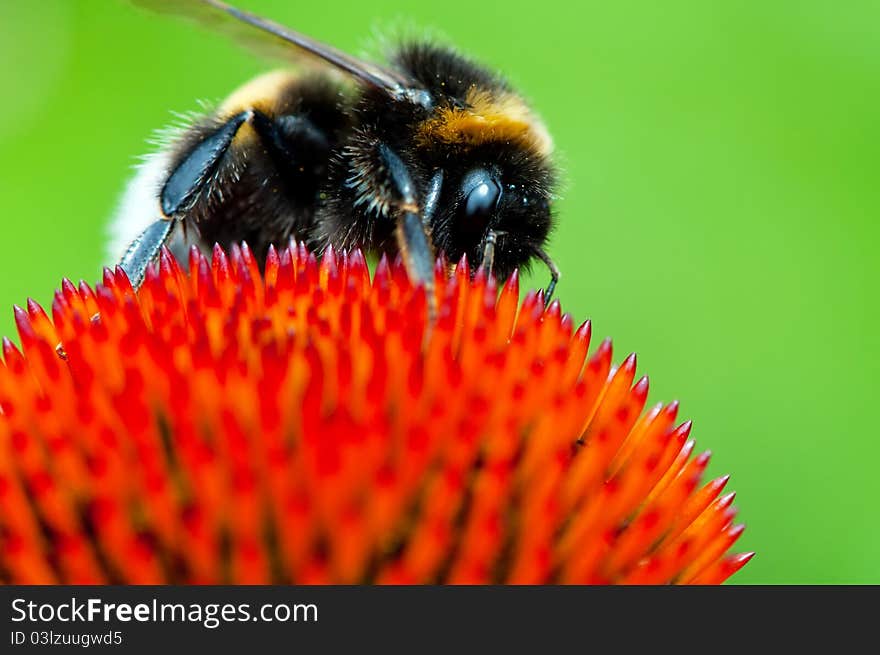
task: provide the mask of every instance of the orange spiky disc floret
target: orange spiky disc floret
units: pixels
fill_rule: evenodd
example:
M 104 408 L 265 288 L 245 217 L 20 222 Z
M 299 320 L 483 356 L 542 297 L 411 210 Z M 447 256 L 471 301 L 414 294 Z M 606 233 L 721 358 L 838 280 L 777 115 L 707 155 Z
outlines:
M 576 329 L 555 301 L 545 311 L 540 294 L 530 293 L 520 304 L 516 274 L 499 293 L 491 280 L 437 269 L 437 318 L 429 335 L 426 295 L 410 283 L 402 267 L 381 262 L 372 281 L 362 254 L 325 255 L 320 263 L 300 245 L 269 254 L 263 275 L 246 247 L 215 251 L 211 260 L 193 252 L 188 274 L 166 252 L 136 295 L 122 271 L 108 271 L 96 289 L 64 282 L 53 303 L 51 320 L 35 302 L 15 312 L 23 350 L 4 340 L 0 386 L 0 580 L 17 583 L 361 583 L 719 583 L 743 566 L 751 555 L 726 555 L 743 529 L 734 523 L 733 495 L 720 496 L 726 477 L 699 486 L 709 455 L 693 456 L 689 422 L 676 426 L 677 403 L 644 410 L 648 379 L 635 380 L 634 355 L 613 371 L 608 340 L 589 355 L 590 323 Z

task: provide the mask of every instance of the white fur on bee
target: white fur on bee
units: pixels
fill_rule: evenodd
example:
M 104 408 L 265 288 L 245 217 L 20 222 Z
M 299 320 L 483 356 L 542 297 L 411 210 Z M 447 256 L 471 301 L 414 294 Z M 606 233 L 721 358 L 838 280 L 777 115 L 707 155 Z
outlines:
M 157 150 L 152 153 L 142 157 L 134 175 L 127 185 L 117 209 L 108 227 L 107 254 L 110 265 L 120 261 L 132 243 L 149 225 L 163 217 L 160 204 L 161 192 L 170 172 L 170 151 L 173 145 L 210 106 L 207 102 L 199 101 L 201 111 L 174 114 L 176 122 L 155 133 L 149 144 Z M 182 237 L 181 230 L 177 229 L 168 246 L 183 263 L 190 241 Z
M 134 176 L 127 186 L 117 210 L 109 226 L 108 243 L 108 261 L 116 263 L 120 260 L 136 237 L 142 233 L 148 226 L 163 216 L 160 206 L 160 192 L 168 174 L 168 155 L 164 151 L 147 156 L 138 167 Z

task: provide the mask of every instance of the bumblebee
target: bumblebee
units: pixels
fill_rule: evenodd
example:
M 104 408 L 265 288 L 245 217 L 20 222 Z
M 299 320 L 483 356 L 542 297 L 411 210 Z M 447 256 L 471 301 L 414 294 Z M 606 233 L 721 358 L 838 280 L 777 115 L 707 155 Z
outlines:
M 190 245 L 206 248 L 246 241 L 261 262 L 271 244 L 285 244 L 292 238 L 305 241 L 318 253 L 329 247 L 401 255 L 410 276 L 430 289 L 434 278 L 435 251 L 441 251 L 453 262 L 466 255 L 474 273 L 480 266 L 501 279 L 537 258 L 545 263 L 552 275 L 544 297 L 549 302 L 560 273 L 544 248 L 554 222 L 552 207 L 556 182 L 550 134 L 522 97 L 497 75 L 450 50 L 424 41 L 398 46 L 385 67 L 366 62 L 275 23 L 215 0 L 134 0 L 137 4 L 195 19 L 261 50 L 270 49 L 301 65 L 305 72 L 271 72 L 243 85 L 210 114 L 195 120 L 143 166 L 129 187 L 114 227 L 120 264 L 137 287 L 150 264 L 166 244 L 181 261 Z

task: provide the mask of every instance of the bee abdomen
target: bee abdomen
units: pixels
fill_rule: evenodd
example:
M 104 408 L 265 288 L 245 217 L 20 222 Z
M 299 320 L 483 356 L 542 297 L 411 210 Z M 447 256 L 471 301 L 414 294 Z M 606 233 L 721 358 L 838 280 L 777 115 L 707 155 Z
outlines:
M 225 246 L 246 239 L 261 259 L 270 244 L 282 244 L 292 237 L 307 239 L 313 226 L 316 208 L 331 156 L 346 137 L 350 118 L 339 101 L 338 89 L 321 80 L 302 79 L 292 75 L 275 73 L 250 83 L 234 94 L 217 115 L 191 128 L 179 142 L 160 194 L 160 208 L 167 218 L 182 220 L 192 226 L 203 249 L 210 248 L 215 242 Z M 275 94 L 270 96 L 249 96 L 248 91 Z

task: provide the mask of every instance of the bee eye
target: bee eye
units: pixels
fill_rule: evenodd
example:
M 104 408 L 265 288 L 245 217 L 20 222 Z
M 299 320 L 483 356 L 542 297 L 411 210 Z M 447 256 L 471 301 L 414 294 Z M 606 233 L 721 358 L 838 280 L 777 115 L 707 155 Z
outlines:
M 464 201 L 463 209 L 466 218 L 487 219 L 494 210 L 501 195 L 501 187 L 496 178 L 488 171 L 484 169 L 475 169 L 467 174 L 462 183 L 462 190 Z

